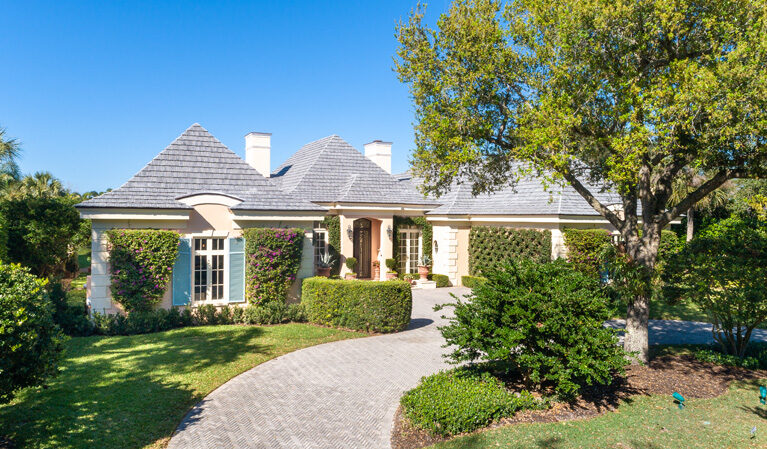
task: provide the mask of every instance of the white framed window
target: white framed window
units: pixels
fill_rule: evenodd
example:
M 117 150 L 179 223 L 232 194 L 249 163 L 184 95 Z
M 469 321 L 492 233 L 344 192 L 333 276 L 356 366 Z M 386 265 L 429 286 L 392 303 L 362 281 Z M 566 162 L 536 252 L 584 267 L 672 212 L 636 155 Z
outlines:
M 195 237 L 193 240 L 193 255 L 192 259 L 193 267 L 193 301 L 200 301 L 221 300 L 225 299 L 225 281 L 226 239 L 215 237 Z
M 422 253 L 422 238 L 420 228 L 400 228 L 398 238 L 400 269 L 400 273 L 418 273 L 418 266 Z
M 325 228 L 323 223 L 318 221 L 314 222 L 313 236 L 312 240 L 313 244 L 314 254 L 314 261 L 315 265 L 318 264 L 322 256 L 328 249 L 328 230 Z

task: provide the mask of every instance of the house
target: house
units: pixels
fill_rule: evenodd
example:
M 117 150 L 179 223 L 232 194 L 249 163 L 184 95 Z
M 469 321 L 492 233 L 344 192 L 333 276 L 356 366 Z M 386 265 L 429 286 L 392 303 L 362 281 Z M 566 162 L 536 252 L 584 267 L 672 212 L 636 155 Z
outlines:
M 550 193 L 533 177 L 494 194 L 472 196 L 470 184 L 457 185 L 441 199 L 422 196 L 409 174 L 391 175 L 391 143 L 376 140 L 364 146 L 364 155 L 335 134 L 307 144 L 272 172 L 269 133 L 250 133 L 245 136 L 245 159 L 232 152 L 199 124 L 192 125 L 121 187 L 76 205 L 82 217 L 92 221 L 91 305 L 95 312 L 117 313 L 120 307 L 111 300 L 106 230 L 114 228 L 149 228 L 178 230 L 189 250 L 180 252 L 169 288 L 160 306 L 243 303 L 244 263 L 241 230 L 254 226 L 303 228 L 304 247 L 301 265 L 291 296 L 299 295 L 300 280 L 314 275 L 316 259 L 329 247 L 329 230 L 322 224 L 326 216 L 337 216 L 340 229 L 340 256 L 357 258 L 359 278 L 372 278 L 373 262 L 399 255 L 400 271 L 415 273 L 424 245 L 420 227 L 395 226 L 395 217 L 424 217 L 433 227 L 433 272 L 447 275 L 455 286 L 468 271 L 469 232 L 472 226 L 482 225 L 551 230 L 553 258 L 565 255 L 561 229 L 572 227 L 613 229 L 572 189 L 564 188 L 558 193 Z M 608 203 L 616 201 L 605 193 L 602 200 Z

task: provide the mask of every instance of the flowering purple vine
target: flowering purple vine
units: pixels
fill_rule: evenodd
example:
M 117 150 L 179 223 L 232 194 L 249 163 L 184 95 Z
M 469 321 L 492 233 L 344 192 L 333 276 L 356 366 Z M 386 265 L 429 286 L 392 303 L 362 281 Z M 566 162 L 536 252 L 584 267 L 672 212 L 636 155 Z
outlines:
M 300 264 L 302 251 L 303 229 L 287 229 L 253 228 L 245 231 L 246 251 L 246 297 L 249 302 L 255 304 L 261 304 L 273 301 L 285 301 L 291 284 L 295 281 Z

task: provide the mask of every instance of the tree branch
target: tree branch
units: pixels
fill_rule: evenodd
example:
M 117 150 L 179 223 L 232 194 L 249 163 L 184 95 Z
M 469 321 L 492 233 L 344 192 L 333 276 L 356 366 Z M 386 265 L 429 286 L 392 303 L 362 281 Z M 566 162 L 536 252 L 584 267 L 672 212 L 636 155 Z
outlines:
M 688 209 L 693 206 L 707 195 L 722 185 L 727 181 L 731 179 L 745 176 L 745 172 L 741 170 L 722 170 L 717 173 L 710 179 L 706 182 L 702 184 L 699 188 L 692 192 L 675 206 L 670 208 L 664 213 L 659 215 L 659 223 L 661 227 L 665 227 L 675 218 Z
M 598 200 L 577 178 L 570 170 L 563 170 L 561 174 L 582 197 L 598 212 L 603 216 L 617 229 L 621 230 L 623 224 L 619 216 Z

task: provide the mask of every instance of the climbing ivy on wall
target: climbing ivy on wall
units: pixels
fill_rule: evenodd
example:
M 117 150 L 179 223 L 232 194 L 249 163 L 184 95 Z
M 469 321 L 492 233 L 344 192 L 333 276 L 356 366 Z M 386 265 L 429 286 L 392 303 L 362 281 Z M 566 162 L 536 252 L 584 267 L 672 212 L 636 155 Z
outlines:
M 551 232 L 547 230 L 519 229 L 485 226 L 474 226 L 470 232 L 469 255 L 470 272 L 472 276 L 479 276 L 482 272 L 515 259 L 526 258 L 539 262 L 546 262 L 551 260 Z
M 179 235 L 176 231 L 160 230 L 135 230 L 115 229 L 107 232 L 111 273 L 111 283 L 110 288 L 113 298 L 124 307 L 127 312 L 151 310 L 161 299 L 171 278 L 172 268 L 178 254 Z
M 328 242 L 330 254 L 336 259 L 330 273 L 335 275 L 339 274 L 341 265 L 340 260 L 340 217 L 336 215 L 332 215 L 330 216 L 326 216 L 323 220 L 323 225 L 328 231 Z
M 567 249 L 567 260 L 574 264 L 577 269 L 585 274 L 596 277 L 598 276 L 603 264 L 603 254 L 605 246 L 611 244 L 611 236 L 609 232 L 603 229 L 576 229 L 568 228 L 563 231 L 564 239 Z
M 300 267 L 304 233 L 302 229 L 251 228 L 244 230 L 246 259 L 246 300 L 252 304 L 262 304 L 276 301 L 284 303 L 287 299 L 287 294 L 292 283 L 296 280 L 296 276 Z
M 399 231 L 400 227 L 417 227 L 421 230 L 423 254 L 432 257 L 432 247 L 433 237 L 432 226 L 425 217 L 414 217 L 394 216 L 393 223 L 394 223 L 393 236 L 393 247 L 394 257 L 397 261 L 398 267 L 400 262 L 399 257 Z

